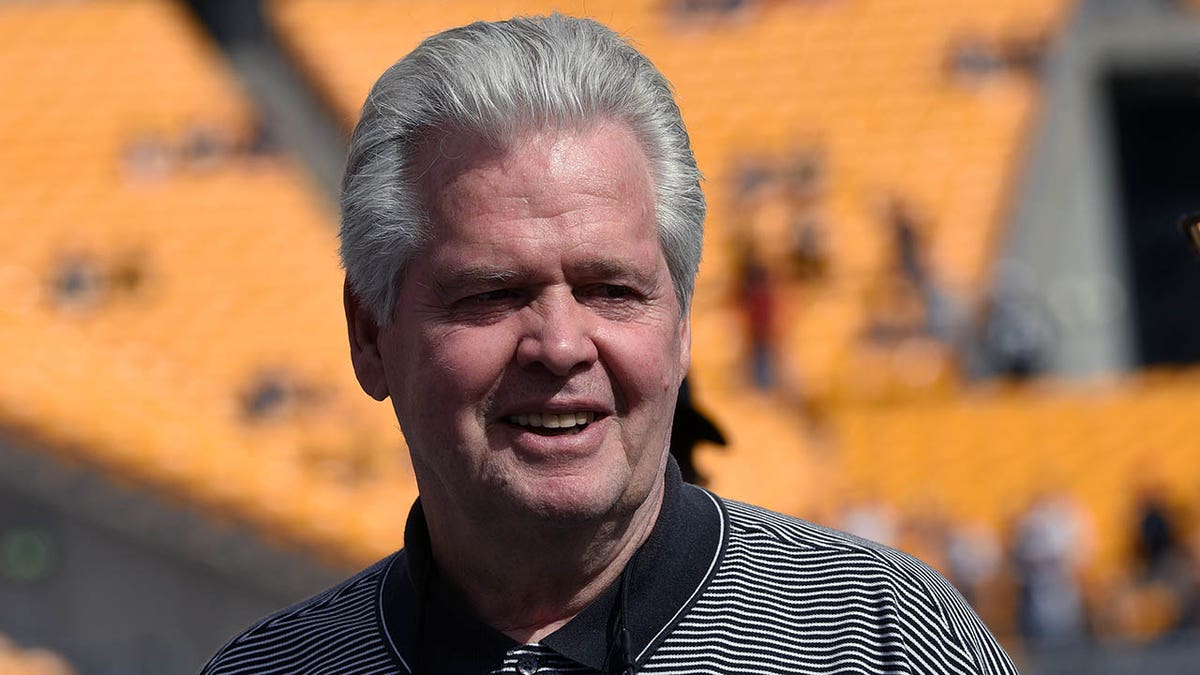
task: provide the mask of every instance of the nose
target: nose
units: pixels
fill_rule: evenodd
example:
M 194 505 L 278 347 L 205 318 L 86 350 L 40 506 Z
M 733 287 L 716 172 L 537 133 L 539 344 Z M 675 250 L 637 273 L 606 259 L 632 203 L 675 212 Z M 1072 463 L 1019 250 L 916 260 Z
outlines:
M 524 368 L 542 368 L 557 376 L 564 377 L 579 369 L 587 367 L 597 359 L 597 347 L 593 340 L 594 316 L 568 291 L 552 294 L 532 307 L 528 326 L 517 347 L 517 363 Z

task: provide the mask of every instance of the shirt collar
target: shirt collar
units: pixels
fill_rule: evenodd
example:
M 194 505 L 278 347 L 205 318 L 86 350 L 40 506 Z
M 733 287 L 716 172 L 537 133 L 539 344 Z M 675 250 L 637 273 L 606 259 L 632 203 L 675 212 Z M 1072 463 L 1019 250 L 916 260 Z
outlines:
M 675 459 L 668 459 L 662 508 L 650 535 L 632 560 L 625 617 L 636 661 L 642 661 L 665 636 L 708 583 L 726 546 L 727 530 L 725 515 L 718 499 L 706 491 L 682 482 Z M 388 638 L 410 672 L 486 673 L 499 666 L 506 652 L 519 644 L 481 621 L 439 580 L 431 555 L 427 528 L 419 499 L 410 512 L 405 533 L 405 548 L 390 566 L 384 581 L 380 609 Z M 619 579 L 563 627 L 541 640 L 541 644 L 585 666 L 601 672 L 620 664 L 609 663 L 619 587 Z

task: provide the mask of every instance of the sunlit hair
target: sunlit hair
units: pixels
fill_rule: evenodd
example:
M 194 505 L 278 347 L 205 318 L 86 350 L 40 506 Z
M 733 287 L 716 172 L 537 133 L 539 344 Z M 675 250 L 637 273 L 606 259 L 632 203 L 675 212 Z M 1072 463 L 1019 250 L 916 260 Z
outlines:
M 633 132 L 649 161 L 655 193 L 655 212 L 661 245 L 681 308 L 689 306 L 700 259 L 706 206 L 691 145 L 669 83 L 647 58 L 598 21 L 557 16 L 518 18 L 496 23 L 479 22 L 432 35 L 380 77 L 368 96 L 352 138 L 341 198 L 341 257 L 355 294 L 381 326 L 391 322 L 399 281 L 407 265 L 430 238 L 429 220 L 417 191 L 422 144 L 447 133 L 471 134 L 501 149 L 523 131 L 550 128 L 583 129 L 604 119 L 622 123 Z

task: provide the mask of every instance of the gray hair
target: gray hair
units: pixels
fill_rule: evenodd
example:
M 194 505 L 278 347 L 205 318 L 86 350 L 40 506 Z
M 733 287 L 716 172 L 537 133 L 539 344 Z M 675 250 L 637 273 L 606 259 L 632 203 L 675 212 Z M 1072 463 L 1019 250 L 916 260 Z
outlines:
M 417 191 L 419 148 L 433 133 L 468 132 L 499 146 L 522 130 L 557 125 L 582 126 L 604 118 L 624 124 L 633 132 L 649 161 L 655 193 L 655 212 L 661 245 L 680 306 L 686 311 L 692 296 L 701 253 L 706 206 L 691 145 L 669 83 L 648 59 L 614 32 L 596 21 L 557 15 L 514 19 L 495 23 L 479 22 L 433 35 L 381 75 L 368 96 L 352 138 L 341 198 L 341 257 L 354 293 L 382 326 L 391 323 L 399 282 L 407 265 L 430 239 L 429 220 Z

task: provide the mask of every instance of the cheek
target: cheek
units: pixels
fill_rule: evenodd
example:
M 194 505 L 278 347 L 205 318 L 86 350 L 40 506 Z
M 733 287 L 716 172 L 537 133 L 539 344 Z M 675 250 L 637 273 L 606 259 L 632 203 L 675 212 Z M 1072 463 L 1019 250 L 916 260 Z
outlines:
M 452 394 L 442 398 L 443 404 L 448 401 L 474 403 L 487 396 L 511 360 L 513 352 L 512 342 L 503 332 L 477 329 L 461 329 L 453 331 L 431 334 L 423 337 L 424 354 L 419 365 L 428 372 L 423 385 L 426 391 L 437 391 Z
M 637 331 L 608 335 L 604 341 L 606 347 L 608 366 L 630 407 L 658 403 L 673 410 L 674 402 L 673 393 L 682 379 L 681 347 L 677 333 L 664 334 L 660 331 Z M 656 345 L 650 350 L 649 345 Z

